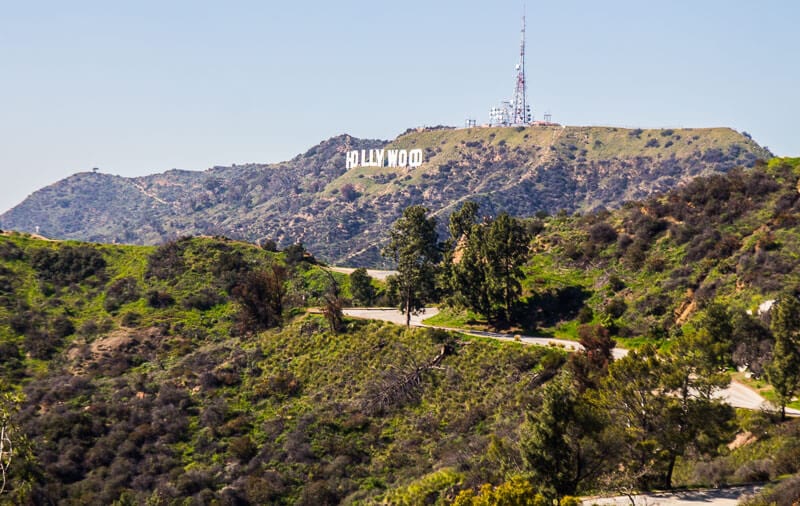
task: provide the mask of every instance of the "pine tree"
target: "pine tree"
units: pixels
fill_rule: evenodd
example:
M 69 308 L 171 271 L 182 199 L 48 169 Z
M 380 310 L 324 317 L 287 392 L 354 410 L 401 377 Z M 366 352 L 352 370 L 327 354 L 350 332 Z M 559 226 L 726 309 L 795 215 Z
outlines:
M 493 305 L 500 308 L 506 321 L 511 321 L 511 310 L 521 294 L 521 286 L 520 281 L 523 277 L 522 266 L 528 260 L 530 239 L 524 227 L 519 221 L 505 213 L 501 213 L 491 224 L 486 237 L 487 259 L 489 267 L 487 273 Z
M 781 412 L 781 419 L 785 419 L 785 407 L 792 399 L 800 386 L 800 302 L 793 294 L 784 294 L 778 301 L 773 308 L 771 327 L 775 341 L 772 360 L 766 369 L 767 377 L 773 387 L 778 398 Z
M 383 255 L 393 259 L 397 266 L 396 281 L 400 298 L 400 308 L 406 316 L 406 325 L 410 326 L 410 315 L 424 309 L 426 303 L 434 295 L 437 266 L 442 254 L 438 247 L 435 218 L 426 216 L 428 211 L 425 207 L 417 205 L 406 208 L 401 217 L 395 223 L 390 232 L 390 242 L 383 251 Z

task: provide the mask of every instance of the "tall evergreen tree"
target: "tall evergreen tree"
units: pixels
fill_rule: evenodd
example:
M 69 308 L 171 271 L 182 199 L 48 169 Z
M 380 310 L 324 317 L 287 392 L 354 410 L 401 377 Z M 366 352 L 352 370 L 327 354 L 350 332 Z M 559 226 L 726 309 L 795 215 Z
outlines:
M 478 211 L 479 205 L 473 201 L 465 201 L 462 205 L 460 209 L 451 214 L 448 227 L 451 241 L 454 248 L 463 237 L 467 236 L 471 233 L 473 226 L 477 223 Z
M 383 255 L 393 259 L 397 266 L 396 281 L 400 299 L 400 308 L 406 316 L 406 325 L 410 326 L 410 317 L 422 309 L 435 293 L 435 283 L 437 267 L 441 257 L 436 230 L 436 218 L 427 216 L 428 211 L 424 206 L 415 205 L 405 209 L 402 215 L 395 223 L 390 232 L 390 242 L 383 251 Z
M 499 306 L 506 321 L 511 321 L 511 309 L 521 295 L 521 286 L 520 281 L 523 277 L 522 266 L 528 260 L 530 239 L 523 225 L 518 219 L 510 217 L 507 213 L 502 213 L 491 223 L 486 237 L 487 259 L 489 267 L 487 274 L 494 305 Z
M 485 237 L 487 228 L 483 225 L 472 225 L 472 231 L 461 242 L 457 251 L 458 255 L 458 262 L 452 267 L 452 285 L 458 301 L 467 307 L 481 314 L 489 316 L 491 312 L 491 298 L 487 281 L 489 264 L 487 257 L 487 251 Z
M 606 463 L 606 449 L 601 450 L 595 435 L 600 428 L 598 420 L 574 387 L 572 374 L 562 373 L 546 385 L 541 391 L 541 405 L 529 414 L 525 423 L 521 426 L 520 448 L 524 465 L 533 473 L 535 480 L 546 494 L 558 498 L 574 494 L 582 481 L 597 475 Z
M 772 360 L 766 369 L 767 377 L 773 387 L 778 398 L 781 412 L 781 418 L 785 420 L 785 408 L 800 387 L 800 301 L 792 294 L 783 294 L 772 309 L 771 328 L 775 341 Z
M 465 302 L 460 289 L 461 284 L 459 268 L 460 261 L 476 223 L 478 205 L 471 201 L 467 201 L 462 204 L 461 208 L 455 211 L 450 215 L 448 227 L 450 237 L 445 241 L 442 266 L 440 273 L 440 285 L 446 292 L 447 303 L 470 305 Z

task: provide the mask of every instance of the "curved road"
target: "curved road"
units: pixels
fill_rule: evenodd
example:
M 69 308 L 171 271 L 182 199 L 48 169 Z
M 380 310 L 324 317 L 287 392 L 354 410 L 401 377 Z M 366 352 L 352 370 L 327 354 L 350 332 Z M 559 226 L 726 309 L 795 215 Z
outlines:
M 435 316 L 440 311 L 436 308 L 426 308 L 422 314 L 412 315 L 411 320 L 411 326 L 438 328 L 475 336 L 484 337 L 506 341 L 517 341 L 525 344 L 545 346 L 555 346 L 577 351 L 582 348 L 579 343 L 572 341 L 552 338 L 528 336 L 517 336 L 491 332 L 433 326 L 424 324 L 422 320 Z M 765 408 L 775 410 L 773 406 L 756 392 L 743 384 L 732 380 L 729 387 L 719 392 L 717 396 L 735 407 L 757 410 Z M 345 315 L 356 318 L 381 320 L 405 326 L 406 317 L 399 310 L 392 308 L 349 308 L 343 310 Z M 628 350 L 621 348 L 613 348 L 614 358 L 621 358 L 628 354 Z M 786 413 L 790 416 L 800 416 L 800 411 L 795 409 L 787 408 Z

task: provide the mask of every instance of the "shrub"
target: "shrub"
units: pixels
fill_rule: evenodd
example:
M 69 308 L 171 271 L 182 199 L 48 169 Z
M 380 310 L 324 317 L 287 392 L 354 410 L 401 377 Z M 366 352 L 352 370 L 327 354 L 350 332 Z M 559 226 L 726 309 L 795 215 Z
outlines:
M 157 308 L 166 308 L 172 306 L 175 302 L 175 300 L 168 292 L 159 290 L 151 290 L 146 295 L 148 304 L 150 307 Z
M 146 277 L 153 277 L 164 280 L 178 277 L 185 272 L 186 266 L 183 259 L 183 255 L 188 239 L 182 239 L 177 241 L 171 241 L 160 246 L 148 257 L 148 267 L 146 273 Z
M 182 305 L 187 309 L 197 309 L 202 311 L 206 311 L 219 304 L 224 302 L 225 298 L 220 295 L 216 290 L 208 287 L 204 287 L 197 292 L 190 295 L 183 300 Z
M 142 315 L 136 312 L 130 311 L 122 315 L 121 322 L 122 325 L 131 328 L 138 327 L 142 320 Z
M 88 246 L 62 246 L 56 249 L 44 248 L 35 250 L 32 256 L 31 262 L 41 280 L 52 284 L 57 287 L 62 287 L 81 282 L 92 276 L 102 277 L 105 272 L 106 262 L 100 251 Z
M 748 501 L 744 503 L 747 506 L 755 504 L 759 505 L 763 504 L 766 505 L 789 506 L 789 505 L 796 506 L 800 500 L 800 476 L 795 476 L 783 481 L 770 490 L 763 492 L 753 500 L 755 502 Z
M 138 300 L 141 296 L 136 279 L 129 277 L 125 277 L 117 280 L 110 284 L 106 292 L 106 297 L 104 303 L 105 309 L 109 312 L 113 312 L 120 308 L 124 304 Z
M 608 287 L 611 292 L 614 293 L 618 292 L 625 288 L 626 286 L 625 282 L 617 275 L 610 275 L 608 281 Z
M 604 245 L 610 244 L 617 240 L 618 235 L 616 231 L 612 226 L 605 222 L 601 222 L 592 226 L 589 232 L 589 237 L 593 242 Z
M 23 250 L 14 243 L 9 240 L 4 239 L 0 238 L 0 259 L 7 261 L 11 261 L 20 260 L 24 258 Z
M 357 199 L 361 195 L 355 188 L 352 184 L 348 183 L 343 185 L 340 190 L 340 194 L 343 200 L 347 202 L 351 202 Z
M 770 479 L 772 463 L 770 459 L 760 459 L 746 462 L 736 470 L 734 476 L 737 481 L 745 483 L 756 482 L 764 482 Z
M 728 459 L 722 458 L 718 458 L 707 462 L 699 462 L 694 466 L 693 475 L 695 482 L 705 485 L 717 488 L 724 486 L 728 484 L 728 480 L 733 471 L 732 467 Z
M 272 252 L 277 252 L 278 250 L 277 244 L 275 240 L 271 239 L 265 239 L 261 242 L 261 246 L 265 251 Z
M 622 316 L 625 312 L 627 308 L 627 304 L 625 302 L 622 298 L 614 298 L 607 302 L 604 310 L 607 315 L 613 319 L 616 319 Z
M 536 491 L 528 480 L 518 476 L 514 476 L 509 480 L 495 487 L 488 483 L 481 486 L 477 492 L 470 489 L 462 490 L 455 498 L 452 506 L 479 506 L 493 504 L 512 504 L 522 506 L 547 506 L 553 503 Z M 572 505 L 577 503 L 574 498 L 569 498 L 566 503 Z
M 303 261 L 314 265 L 316 261 L 310 253 L 309 254 L 302 243 L 297 243 L 287 247 L 284 251 L 286 258 L 286 263 L 291 266 L 295 266 Z
M 231 454 L 241 462 L 247 462 L 256 455 L 258 448 L 248 434 L 243 436 L 235 438 L 229 443 L 229 450 Z
M 779 475 L 791 474 L 800 471 L 800 440 L 796 439 L 790 439 L 777 451 L 773 458 L 774 464 L 774 474 Z

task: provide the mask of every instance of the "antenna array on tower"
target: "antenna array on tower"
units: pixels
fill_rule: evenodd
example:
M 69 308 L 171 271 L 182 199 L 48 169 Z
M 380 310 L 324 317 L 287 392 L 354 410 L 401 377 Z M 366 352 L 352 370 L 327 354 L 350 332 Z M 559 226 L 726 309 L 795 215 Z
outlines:
M 527 87 L 525 69 L 525 48 L 526 44 L 525 37 L 526 23 L 525 16 L 523 13 L 522 22 L 520 53 L 520 57 L 519 62 L 516 66 L 516 81 L 513 96 L 511 101 L 503 101 L 499 107 L 493 107 L 490 111 L 490 126 L 526 126 L 530 124 L 533 118 L 531 113 L 530 106 L 527 102 Z

